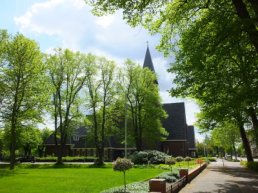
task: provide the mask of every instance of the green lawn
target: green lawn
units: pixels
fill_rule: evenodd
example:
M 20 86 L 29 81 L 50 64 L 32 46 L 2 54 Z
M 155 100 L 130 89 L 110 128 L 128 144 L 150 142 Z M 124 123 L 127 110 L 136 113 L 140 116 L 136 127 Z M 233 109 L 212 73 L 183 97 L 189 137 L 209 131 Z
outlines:
M 61 168 L 27 169 L 23 169 L 19 168 L 12 172 L 6 169 L 0 169 L 0 192 L 3 193 L 98 193 L 105 189 L 117 186 L 121 186 L 123 183 L 123 174 L 120 172 L 114 172 L 112 168 Z M 145 180 L 153 177 L 159 174 L 165 170 L 153 168 L 133 168 L 127 172 L 127 181 L 128 183 Z

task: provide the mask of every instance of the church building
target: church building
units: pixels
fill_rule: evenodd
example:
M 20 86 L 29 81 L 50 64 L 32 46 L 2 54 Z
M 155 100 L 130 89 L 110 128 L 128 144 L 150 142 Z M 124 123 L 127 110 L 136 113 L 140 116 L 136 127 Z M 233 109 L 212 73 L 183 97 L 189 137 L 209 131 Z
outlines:
M 188 126 L 186 121 L 185 106 L 183 102 L 179 102 L 181 103 L 167 103 L 163 104 L 163 107 L 166 112 L 169 116 L 164 120 L 163 120 L 162 124 L 168 133 L 166 140 L 160 142 L 158 149 L 159 150 L 173 156 L 190 156 L 195 157 L 196 155 L 195 136 L 194 131 L 194 127 L 192 126 Z M 149 47 L 147 47 L 147 49 L 144 61 L 143 68 L 148 68 L 155 73 L 155 71 L 151 56 L 149 49 Z M 158 80 L 157 83 L 158 85 Z

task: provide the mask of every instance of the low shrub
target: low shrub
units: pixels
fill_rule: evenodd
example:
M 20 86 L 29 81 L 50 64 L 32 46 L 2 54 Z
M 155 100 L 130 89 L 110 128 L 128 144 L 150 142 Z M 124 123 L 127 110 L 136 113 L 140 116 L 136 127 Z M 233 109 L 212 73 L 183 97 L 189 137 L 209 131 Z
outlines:
M 207 157 L 207 159 L 211 162 L 216 162 L 218 160 L 214 157 Z
M 246 167 L 251 170 L 256 171 L 258 172 L 258 162 L 253 162 L 241 161 L 240 164 L 244 166 L 245 167 Z
M 174 173 L 168 172 L 164 173 L 163 173 L 157 177 L 155 178 L 160 179 L 164 179 L 167 181 L 165 182 L 171 183 L 175 182 L 179 179 L 179 175 L 178 172 L 172 172 Z
M 131 160 L 124 158 L 117 158 L 117 159 L 114 164 L 113 169 L 114 171 L 118 171 L 123 172 L 124 178 L 124 192 L 126 192 L 126 177 L 125 175 L 126 171 L 132 168 L 133 164 L 131 161 Z
M 136 164 L 158 164 L 165 163 L 165 160 L 168 155 L 162 152 L 156 150 L 152 150 L 150 151 L 145 151 L 133 152 L 135 153 L 131 154 L 130 159 Z
M 145 182 L 138 182 L 132 183 L 127 185 L 127 191 L 131 193 L 145 193 L 149 191 L 149 185 L 148 181 L 143 181 Z M 110 188 L 110 189 L 102 191 L 101 193 L 124 193 L 124 190 L 122 186 L 120 187 Z
M 134 164 L 147 164 L 148 162 L 148 153 L 144 151 L 142 151 L 136 152 L 138 151 L 135 152 L 132 154 L 130 156 L 131 159 Z

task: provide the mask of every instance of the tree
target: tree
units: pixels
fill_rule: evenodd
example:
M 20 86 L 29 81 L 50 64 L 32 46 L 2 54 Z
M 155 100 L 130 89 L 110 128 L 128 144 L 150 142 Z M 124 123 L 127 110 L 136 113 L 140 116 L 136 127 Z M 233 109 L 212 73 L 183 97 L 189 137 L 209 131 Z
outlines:
M 125 176 L 127 169 L 128 171 L 131 167 L 132 169 L 133 164 L 132 163 L 129 159 L 122 158 L 118 158 L 114 164 L 113 169 L 115 170 L 113 171 L 118 171 L 123 172 L 124 178 L 124 192 L 126 193 L 126 174 Z
M 238 109 L 230 107 L 230 108 L 222 103 L 218 104 L 214 104 L 214 106 L 210 106 L 202 109 L 198 119 L 198 128 L 202 129 L 204 131 L 211 130 L 226 122 L 229 122 L 237 126 L 239 130 L 242 141 L 248 161 L 253 161 L 253 157 L 251 151 L 250 145 L 248 140 L 244 126 L 247 121 L 246 118 Z
M 104 162 L 104 150 L 106 138 L 109 112 L 108 112 L 110 107 L 115 100 L 115 89 L 116 85 L 115 80 L 115 63 L 103 57 L 97 57 L 90 55 L 92 63 L 86 67 L 86 72 L 87 76 L 86 81 L 86 85 L 88 92 L 88 97 L 87 95 L 89 109 L 92 111 L 92 120 L 94 131 L 94 139 L 98 158 L 95 164 L 102 165 Z
M 234 154 L 236 159 L 237 159 L 237 147 L 240 142 L 241 142 L 240 137 L 239 129 L 238 129 L 237 125 L 234 124 L 236 123 L 228 122 L 224 122 L 213 130 L 211 133 L 211 138 L 214 145 L 221 148 L 225 149 L 227 152 L 231 152 L 231 156 L 233 151 Z
M 211 0 L 203 1 L 183 1 L 179 0 L 173 1 L 138 1 L 133 3 L 127 0 L 121 1 L 113 1 L 98 0 L 94 1 L 90 1 L 93 6 L 96 14 L 101 14 L 109 12 L 113 12 L 119 8 L 123 9 L 124 17 L 130 24 L 134 25 L 141 24 L 153 34 L 157 33 L 161 34 L 161 40 L 158 48 L 166 55 L 171 55 L 173 50 L 176 55 L 176 62 L 169 71 L 176 74 L 175 80 L 176 88 L 172 88 L 171 95 L 178 97 L 190 97 L 196 99 L 206 108 L 217 105 L 221 106 L 222 114 L 230 119 L 235 119 L 241 131 L 241 135 L 246 152 L 250 150 L 243 125 L 245 124 L 248 116 L 252 122 L 258 145 L 257 92 L 257 62 L 258 42 L 257 17 L 258 10 L 256 1 L 251 0 L 245 1 L 240 0 L 224 1 L 215 1 Z M 247 153 L 247 154 L 251 161 L 251 154 Z M 226 108 L 231 109 L 230 113 Z M 226 102 L 227 105 L 221 105 Z
M 2 160 L 2 156 L 4 145 L 4 133 L 2 129 L 0 129 L 0 160 Z
M 38 46 L 37 43 L 27 38 L 20 34 L 10 37 L 5 42 L 4 59 L 1 68 L 1 74 L 0 78 L 4 88 L 1 112 L 2 118 L 5 126 L 9 128 L 10 134 L 10 169 L 14 169 L 15 159 L 15 151 L 17 148 L 17 130 L 24 128 L 28 125 L 33 125 L 41 120 L 41 111 L 44 106 L 46 89 L 45 80 L 45 67 L 42 61 L 42 55 Z
M 155 74 L 148 69 L 137 66 L 131 61 L 127 60 L 126 62 L 127 68 L 124 75 L 125 79 L 123 83 L 129 108 L 131 116 L 133 132 L 136 147 L 137 151 L 141 151 L 143 147 L 143 139 L 148 139 L 149 144 L 144 144 L 146 147 L 152 148 L 158 144 L 153 144 L 167 134 L 164 128 L 162 128 L 161 119 L 165 118 L 166 114 L 161 105 L 160 97 L 158 91 L 158 87 L 155 82 L 156 78 Z
M 71 125 L 71 121 L 77 117 L 79 113 L 78 106 L 79 92 L 83 87 L 85 83 L 86 79 L 86 73 L 84 69 L 89 63 L 88 57 L 83 55 L 78 52 L 75 53 L 67 49 L 66 50 L 56 49 L 55 54 L 47 56 L 48 72 L 51 86 L 52 94 L 51 98 L 53 107 L 52 113 L 54 118 L 55 126 L 55 140 L 58 158 L 57 163 L 60 164 L 62 163 L 63 152 L 68 138 L 72 131 Z
M 192 159 L 192 158 L 187 156 L 187 157 L 184 158 L 184 162 L 185 160 L 188 164 L 188 171 L 189 169 L 189 163 Z
M 51 134 L 54 132 L 52 131 L 48 128 L 43 128 L 45 129 L 40 130 L 40 141 L 41 141 L 40 143 L 41 145 L 38 145 L 38 156 L 41 157 L 43 156 L 44 150 L 44 145 L 42 145 Z
M 236 0 L 228 1 L 224 0 L 220 1 L 211 0 L 201 1 L 203 0 L 191 1 L 186 1 L 176 0 L 172 1 L 160 0 L 148 0 L 150 1 L 141 0 L 134 2 L 127 0 L 85 0 L 85 2 L 93 6 L 93 12 L 97 15 L 103 15 L 107 13 L 114 13 L 116 10 L 123 9 L 123 18 L 130 24 L 134 26 L 137 25 L 142 25 L 152 33 L 158 33 L 162 35 L 159 48 L 166 54 L 169 54 L 172 46 L 172 37 L 179 32 L 192 27 L 194 24 L 206 19 L 204 15 L 214 12 L 214 16 L 218 14 L 221 10 L 225 13 L 231 13 L 232 17 L 229 25 L 236 20 L 240 21 L 240 25 L 236 27 L 248 35 L 248 40 L 254 47 L 258 54 L 258 32 L 257 28 L 258 8 L 257 2 L 254 0 L 242 1 L 244 0 Z M 212 22 L 213 18 L 209 18 L 209 22 Z
M 184 159 L 183 157 L 179 156 L 175 158 L 176 162 L 180 163 L 179 164 L 179 169 L 181 167 L 180 164 Z
M 176 162 L 175 157 L 174 159 L 171 155 L 171 157 L 167 157 L 165 160 L 165 163 L 170 166 L 171 171 L 171 175 L 173 173 L 173 169 L 172 168 L 174 164 L 175 166 Z
M 41 142 L 40 130 L 31 126 L 29 126 L 23 129 L 22 130 L 19 137 L 20 141 L 20 144 L 23 149 L 24 153 L 23 155 L 26 157 L 31 156 L 32 152 L 33 149 L 37 149 L 39 145 L 40 145 L 42 141 Z

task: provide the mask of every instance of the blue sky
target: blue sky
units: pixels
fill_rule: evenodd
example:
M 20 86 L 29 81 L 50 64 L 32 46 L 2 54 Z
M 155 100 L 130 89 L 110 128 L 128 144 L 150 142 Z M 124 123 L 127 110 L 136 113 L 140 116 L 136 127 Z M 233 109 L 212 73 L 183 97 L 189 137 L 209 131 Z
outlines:
M 90 11 L 92 9 L 86 5 L 83 0 L 1 0 L 0 15 L 0 29 L 7 29 L 9 33 L 14 34 L 18 32 L 38 42 L 43 52 L 49 52 L 57 47 L 67 48 L 78 51 L 102 55 L 114 60 L 121 65 L 126 58 L 130 58 L 141 65 L 143 64 L 144 57 L 146 50 L 146 42 L 148 41 L 155 69 L 158 76 L 160 89 L 160 94 L 164 102 L 185 102 L 187 121 L 189 125 L 195 123 L 195 113 L 199 111 L 198 106 L 193 102 L 188 100 L 178 99 L 170 97 L 167 91 L 172 87 L 172 75 L 165 70 L 169 68 L 170 59 L 165 59 L 162 54 L 156 51 L 155 48 L 159 40 L 159 36 L 150 36 L 142 27 L 132 28 L 122 20 L 122 14 L 119 12 L 114 15 L 110 15 L 102 17 L 93 16 Z M 198 139 L 203 138 L 196 133 Z

